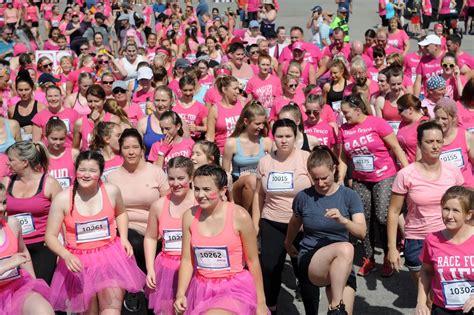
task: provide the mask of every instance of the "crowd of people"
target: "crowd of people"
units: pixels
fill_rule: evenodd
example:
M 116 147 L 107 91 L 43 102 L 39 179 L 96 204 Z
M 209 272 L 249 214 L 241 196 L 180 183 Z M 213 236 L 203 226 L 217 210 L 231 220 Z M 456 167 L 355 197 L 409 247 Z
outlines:
M 358 279 L 376 271 L 375 244 L 383 250 L 382 277 L 391 277 L 405 265 L 413 279 L 412 290 L 417 299 L 415 314 L 474 314 L 474 57 L 462 49 L 463 35 L 473 34 L 474 1 L 441 0 L 435 13 L 431 1 L 378 0 L 379 27 L 365 30 L 365 41 L 352 40 L 348 21 L 352 12 L 352 0 L 336 0 L 337 13 L 315 4 L 304 24 L 286 28 L 277 23 L 281 8 L 277 0 L 240 0 L 223 13 L 203 0 L 107 1 L 0 0 L 0 285 L 0 314 L 120 314 L 122 310 L 155 314 L 277 314 L 283 273 L 288 256 L 297 282 L 296 297 L 304 303 L 305 314 L 354 314 Z M 329 309 L 320 310 L 320 288 L 325 288 Z M 361 243 L 364 259 L 355 262 L 354 247 Z M 464 17 L 464 30 L 458 28 L 458 18 Z M 410 47 L 410 37 L 418 40 L 417 48 Z

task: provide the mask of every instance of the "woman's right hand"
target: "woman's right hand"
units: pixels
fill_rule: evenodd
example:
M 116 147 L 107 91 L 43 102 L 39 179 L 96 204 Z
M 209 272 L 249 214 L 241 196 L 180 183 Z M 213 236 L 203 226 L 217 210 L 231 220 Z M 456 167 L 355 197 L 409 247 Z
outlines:
M 401 268 L 401 264 L 400 255 L 399 251 L 395 249 L 389 249 L 388 254 L 388 259 L 392 268 L 398 272 L 399 272 Z
M 285 247 L 287 252 L 290 257 L 297 257 L 298 255 L 298 251 L 293 244 L 294 243 L 287 243 L 285 240 Z
M 185 312 L 187 308 L 187 300 L 185 296 L 183 295 L 177 297 L 174 303 L 174 307 L 175 311 L 177 314 L 181 314 Z
M 13 255 L 12 255 L 11 259 L 12 259 L 15 265 L 16 266 L 20 266 L 25 263 L 29 261 L 31 261 L 30 260 L 25 253 L 21 252 L 22 253 L 17 253 Z
M 64 259 L 66 266 L 70 272 L 81 272 L 82 270 L 82 264 L 78 257 L 74 255 L 71 253 L 69 253 Z
M 151 289 L 155 289 L 156 287 L 156 275 L 154 270 L 151 271 L 147 273 L 146 282 L 147 286 Z
M 415 310 L 415 315 L 430 315 L 431 313 L 431 311 L 426 304 L 427 303 L 421 303 L 423 304 L 417 303 Z

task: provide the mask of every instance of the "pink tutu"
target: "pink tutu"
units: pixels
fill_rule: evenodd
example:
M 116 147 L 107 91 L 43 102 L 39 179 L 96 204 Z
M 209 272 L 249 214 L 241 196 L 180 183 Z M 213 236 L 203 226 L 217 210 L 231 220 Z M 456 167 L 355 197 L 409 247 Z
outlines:
M 60 258 L 51 285 L 51 301 L 55 310 L 65 311 L 77 313 L 87 311 L 91 299 L 100 291 L 107 288 L 119 288 L 127 290 L 129 292 L 137 292 L 141 291 L 145 283 L 145 276 L 142 271 L 138 268 L 134 257 L 128 258 L 121 244 L 118 237 L 113 242 L 95 249 L 87 250 L 82 250 L 67 248 L 71 253 L 78 257 L 82 264 L 82 271 L 78 273 L 70 272 L 67 268 L 64 260 Z
M 246 270 L 230 277 L 220 278 L 206 278 L 199 275 L 195 274 L 192 279 L 186 295 L 188 308 L 184 314 L 201 315 L 211 309 L 220 309 L 240 315 L 254 315 L 256 312 L 257 302 L 255 285 L 252 275 Z
M 10 282 L 4 285 L 0 286 L 0 314 L 12 315 L 21 314 L 24 302 L 32 293 L 37 293 L 44 297 L 48 301 L 50 294 L 50 289 L 45 281 L 41 279 L 35 279 L 27 272 L 21 269 L 21 277 Z
M 178 280 L 178 274 L 181 256 L 179 255 L 169 255 L 162 253 L 160 253 L 155 260 L 156 285 L 156 289 L 152 290 L 148 289 L 146 293 L 149 293 L 149 308 L 154 310 L 155 314 L 174 314 L 174 310 L 173 305 L 176 293 Z

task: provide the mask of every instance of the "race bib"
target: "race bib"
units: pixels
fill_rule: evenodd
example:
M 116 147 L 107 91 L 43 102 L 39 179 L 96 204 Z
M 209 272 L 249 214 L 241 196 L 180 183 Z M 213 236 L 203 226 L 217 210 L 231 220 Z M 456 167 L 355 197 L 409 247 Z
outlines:
M 389 125 L 391 126 L 393 130 L 395 135 L 397 135 L 399 128 L 399 126 L 401 122 L 399 121 L 388 121 Z
M 267 191 L 292 191 L 294 188 L 293 176 L 293 172 L 270 172 L 268 177 L 267 186 Z
M 19 267 L 17 267 L 6 271 L 2 274 L 0 274 L 0 282 L 3 281 L 11 280 L 19 278 L 21 276 Z M 3 260 L 5 260 L 11 257 L 10 255 L 9 257 L 7 257 L 0 259 L 0 263 Z
M 23 127 L 19 129 L 21 130 L 20 131 L 21 139 L 24 141 L 31 141 L 32 139 L 32 135 L 31 133 L 27 133 Z
M 221 247 L 194 247 L 194 251 L 197 267 L 199 269 L 212 269 L 216 270 L 225 269 L 230 269 L 230 263 L 227 246 L 223 246 Z
M 146 113 L 147 103 L 145 102 L 143 102 L 139 104 L 139 106 L 144 115 L 148 115 Z
M 354 169 L 357 171 L 362 172 L 372 172 L 375 170 L 374 165 L 374 158 L 373 156 L 365 155 L 359 155 L 357 156 L 353 156 L 352 159 L 354 165 Z
M 470 296 L 474 295 L 474 281 L 464 280 L 454 280 L 452 281 L 444 281 L 440 284 L 442 284 L 442 290 L 445 300 L 445 304 L 446 308 L 462 307 L 467 300 Z
M 335 101 L 331 103 L 332 105 L 333 110 L 335 111 L 339 111 L 341 108 L 341 101 Z
M 378 82 L 378 73 L 376 74 L 372 74 L 372 80 L 376 82 Z
M 32 214 L 30 213 L 23 213 L 19 214 L 13 215 L 20 221 L 22 231 L 22 235 L 26 235 L 31 233 L 35 231 L 35 226 Z
M 181 251 L 182 247 L 182 230 L 164 230 L 163 232 L 164 246 L 164 250 L 167 251 Z
M 70 185 L 71 181 L 69 177 L 63 177 L 59 178 L 56 178 L 56 179 L 63 189 L 65 189 L 69 187 L 70 187 Z
M 448 151 L 442 152 L 440 156 L 440 160 L 449 163 L 458 167 L 459 168 L 463 168 L 465 164 L 464 165 L 464 160 L 461 149 L 457 148 L 458 149 L 453 149 Z
M 91 242 L 92 241 L 110 239 L 110 228 L 108 218 L 97 220 L 87 222 L 76 223 L 76 242 L 79 243 Z
M 70 123 L 69 119 L 61 119 L 64 123 L 66 127 L 67 131 L 67 134 L 71 133 L 70 132 Z

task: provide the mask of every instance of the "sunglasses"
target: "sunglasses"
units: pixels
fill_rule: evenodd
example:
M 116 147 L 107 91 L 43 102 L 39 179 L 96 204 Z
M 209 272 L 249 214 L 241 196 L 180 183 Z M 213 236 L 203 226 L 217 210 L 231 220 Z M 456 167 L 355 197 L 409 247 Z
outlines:
M 259 54 L 259 51 L 252 51 L 249 53 L 253 55 L 254 54 Z
M 52 67 L 53 64 L 51 63 L 46 63 L 48 64 L 44 64 L 43 63 L 42 68 Z
M 298 85 L 296 84 L 290 84 L 286 86 L 288 86 L 288 88 L 297 88 Z
M 125 94 L 126 92 L 127 91 L 121 88 L 117 88 L 112 91 L 114 94 Z
M 98 64 L 107 64 L 110 62 L 107 60 L 100 60 L 99 59 Z
M 102 81 L 102 84 L 105 85 L 113 85 L 114 81 Z
M 452 69 L 454 69 L 455 65 L 456 64 L 451 64 L 443 63 L 442 66 L 444 68 L 448 68 L 448 67 Z
M 320 114 L 320 111 L 318 110 L 308 110 L 304 112 L 306 113 L 305 114 L 308 116 L 312 116 L 313 115 L 315 116 Z
M 405 108 L 398 107 L 398 113 L 401 113 L 405 111 L 407 109 Z

